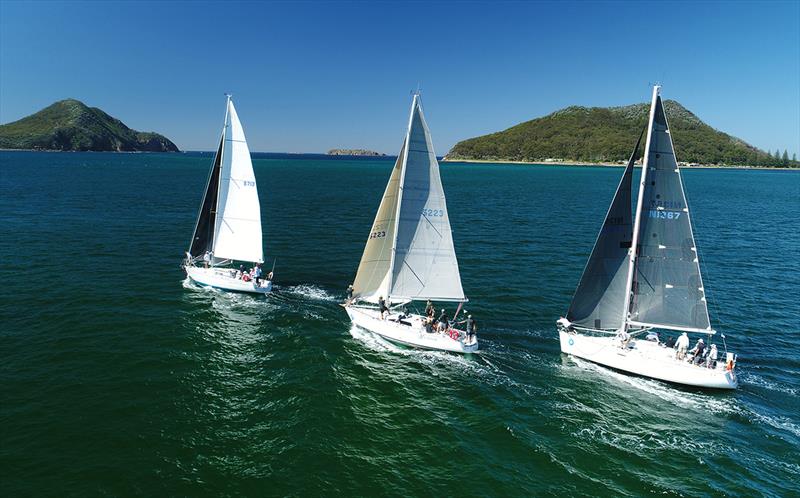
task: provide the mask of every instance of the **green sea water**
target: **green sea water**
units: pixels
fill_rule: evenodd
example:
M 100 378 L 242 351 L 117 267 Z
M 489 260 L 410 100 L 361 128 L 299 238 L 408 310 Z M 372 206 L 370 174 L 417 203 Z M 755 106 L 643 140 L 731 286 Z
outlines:
M 621 174 L 621 168 L 443 164 L 441 170 L 469 310 L 479 321 L 482 353 L 468 356 L 414 351 L 387 344 L 351 326 L 339 304 L 354 274 L 393 161 L 256 154 L 254 165 L 260 191 L 267 265 L 276 258 L 275 292 L 266 298 L 200 289 L 187 282 L 179 266 L 191 235 L 211 159 L 211 155 L 0 152 L 0 495 L 5 496 L 685 496 L 800 496 L 800 172 L 693 169 L 683 172 L 715 328 L 726 334 L 728 347 L 739 353 L 740 389 L 734 392 L 706 392 L 628 376 L 561 355 L 554 320 L 564 314 Z

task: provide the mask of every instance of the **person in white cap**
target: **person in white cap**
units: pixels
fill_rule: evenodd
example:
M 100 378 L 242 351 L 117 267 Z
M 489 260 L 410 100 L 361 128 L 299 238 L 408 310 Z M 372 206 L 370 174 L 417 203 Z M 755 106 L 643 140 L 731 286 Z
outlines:
M 711 369 L 716 368 L 716 365 L 718 357 L 718 352 L 716 344 L 712 344 L 709 352 L 706 359 L 706 367 Z

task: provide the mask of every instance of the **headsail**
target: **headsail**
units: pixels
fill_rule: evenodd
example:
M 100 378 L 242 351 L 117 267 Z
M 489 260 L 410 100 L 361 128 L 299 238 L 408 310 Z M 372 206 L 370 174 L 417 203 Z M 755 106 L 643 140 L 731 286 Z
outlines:
M 634 165 L 643 134 L 642 132 L 631 155 L 583 273 L 567 314 L 567 319 L 571 322 L 584 327 L 596 329 L 619 329 L 622 325 L 622 316 L 620 312 L 624 304 L 626 293 L 627 261 L 632 238 L 631 188 Z
M 688 208 L 661 97 L 657 94 L 654 99 L 655 110 L 651 115 L 651 135 L 647 156 L 643 165 L 647 169 L 642 196 L 637 249 L 631 287 L 631 301 L 629 307 L 629 322 L 634 325 L 645 325 L 691 331 L 712 332 L 700 270 L 698 253 L 692 231 Z
M 259 199 L 249 150 L 244 133 L 233 103 L 229 97 L 228 102 L 228 115 L 225 128 L 220 178 L 220 185 L 215 226 L 215 236 L 213 252 L 215 258 L 259 262 L 263 260 L 262 234 Z
M 405 141 L 395 164 L 371 229 L 353 285 L 354 296 L 366 301 L 377 303 L 379 297 L 389 297 L 389 280 L 398 208 L 400 180 L 406 153 L 406 143 Z
M 207 184 L 203 200 L 198 217 L 189 250 L 189 254 L 194 258 L 200 257 L 213 249 L 214 239 L 214 233 L 221 167 L 221 163 L 224 140 L 224 133 L 222 134 L 217 150 Z
M 430 135 L 419 101 L 419 95 L 414 95 L 408 129 L 403 148 L 393 171 L 366 247 L 354 285 L 354 295 L 363 300 L 375 302 L 380 294 L 394 302 L 419 299 L 465 301 L 454 248 L 444 192 Z M 385 230 L 387 240 L 375 240 L 382 238 Z

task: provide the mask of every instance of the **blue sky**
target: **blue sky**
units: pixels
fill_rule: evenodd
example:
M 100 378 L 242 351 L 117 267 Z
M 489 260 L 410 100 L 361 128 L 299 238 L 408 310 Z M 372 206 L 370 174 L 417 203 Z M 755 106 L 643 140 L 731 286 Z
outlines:
M 62 98 L 73 97 L 103 109 L 135 129 L 159 131 L 187 150 L 213 148 L 224 112 L 224 91 L 233 93 L 252 151 L 320 152 L 335 147 L 363 147 L 394 154 L 400 148 L 412 91 L 419 84 L 437 152 L 443 154 L 460 139 L 497 131 L 570 105 L 607 106 L 649 101 L 650 83 L 662 82 L 664 98 L 674 98 L 711 125 L 766 150 L 785 149 L 800 155 L 800 2 L 171 2 L 19 2 L 0 0 L 0 123 L 14 121 Z

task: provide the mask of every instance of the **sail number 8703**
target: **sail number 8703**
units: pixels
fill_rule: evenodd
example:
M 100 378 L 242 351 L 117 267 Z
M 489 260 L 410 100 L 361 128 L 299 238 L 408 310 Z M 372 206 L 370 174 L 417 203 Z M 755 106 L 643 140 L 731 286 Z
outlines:
M 423 216 L 432 217 L 443 217 L 444 215 L 444 210 L 440 209 L 429 209 L 423 208 L 422 210 L 422 214 Z

